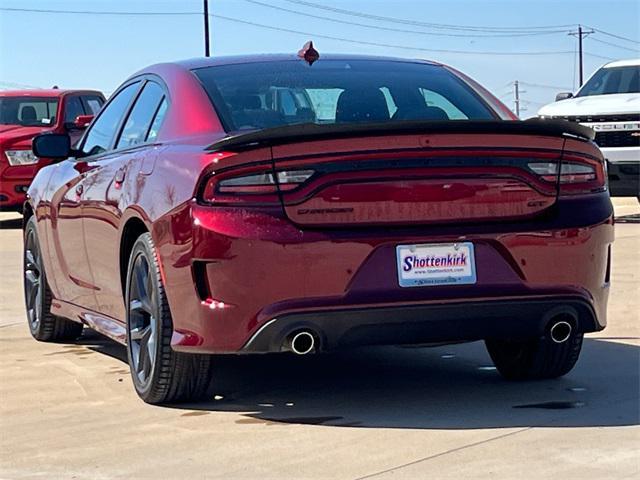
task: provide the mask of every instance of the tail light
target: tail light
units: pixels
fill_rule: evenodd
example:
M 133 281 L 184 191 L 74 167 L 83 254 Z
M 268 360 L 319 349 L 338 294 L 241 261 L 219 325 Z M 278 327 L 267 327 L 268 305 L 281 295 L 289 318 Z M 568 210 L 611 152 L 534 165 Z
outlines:
M 560 195 L 567 195 L 588 193 L 602 191 L 606 190 L 606 176 L 605 165 L 603 161 L 596 159 L 571 155 L 567 156 L 565 155 L 561 163 L 555 162 L 533 161 L 528 163 L 528 168 L 547 182 L 559 182 L 559 191 Z
M 228 204 L 243 203 L 267 204 L 279 202 L 278 192 L 293 190 L 305 182 L 314 174 L 314 170 L 294 170 L 280 171 L 275 174 L 270 170 L 254 170 L 243 169 L 211 175 L 206 181 L 201 198 L 208 203 Z

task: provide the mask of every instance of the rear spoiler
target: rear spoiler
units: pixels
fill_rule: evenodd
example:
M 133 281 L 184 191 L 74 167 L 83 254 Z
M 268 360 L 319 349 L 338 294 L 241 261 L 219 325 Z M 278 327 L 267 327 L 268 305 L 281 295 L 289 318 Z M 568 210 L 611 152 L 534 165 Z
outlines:
M 533 118 L 525 121 L 513 120 L 491 120 L 471 121 L 467 120 L 439 121 L 407 121 L 372 123 L 322 124 L 310 123 L 289 125 L 266 129 L 235 133 L 221 139 L 208 146 L 207 150 L 215 151 L 226 150 L 241 150 L 306 141 L 364 136 L 375 136 L 411 134 L 460 133 L 535 135 L 562 137 L 571 137 L 587 140 L 593 140 L 596 134 L 592 129 L 573 122 Z

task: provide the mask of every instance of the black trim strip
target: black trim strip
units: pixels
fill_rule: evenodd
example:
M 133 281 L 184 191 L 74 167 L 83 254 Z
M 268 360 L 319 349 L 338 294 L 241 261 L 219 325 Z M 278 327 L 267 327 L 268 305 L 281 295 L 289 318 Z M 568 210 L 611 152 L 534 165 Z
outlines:
M 552 318 L 557 315 L 569 314 L 578 332 L 590 332 L 602 330 L 605 326 L 599 322 L 593 306 L 584 298 L 577 295 L 548 295 L 514 298 L 508 297 L 486 300 L 469 299 L 461 301 L 418 304 L 398 303 L 394 305 L 364 307 L 345 305 L 335 309 L 323 307 L 307 309 L 275 316 L 260 327 L 240 350 L 244 353 L 282 352 L 285 338 L 296 330 L 305 329 L 311 330 L 317 337 L 321 351 L 367 345 L 393 345 L 482 340 L 489 338 L 518 339 L 536 338 L 544 335 Z
M 406 121 L 375 123 L 331 124 L 320 124 L 310 123 L 278 127 L 235 134 L 219 140 L 207 147 L 208 150 L 238 150 L 316 140 L 359 137 L 357 136 L 378 136 L 408 134 L 431 134 L 435 133 L 474 134 L 481 133 L 490 134 L 543 135 L 563 138 L 568 134 L 585 140 L 593 140 L 596 134 L 591 128 L 565 121 L 535 119 L 523 121 L 489 120 L 467 121 Z
M 477 151 L 490 153 L 506 151 L 509 152 L 525 152 L 533 154 L 538 153 L 548 153 L 557 154 L 559 159 L 562 153 L 562 147 L 557 149 L 529 147 L 502 147 L 496 146 L 489 147 L 473 146 L 457 147 L 453 146 L 449 147 L 435 147 L 422 146 L 418 147 L 395 148 L 389 149 L 374 149 L 326 152 L 318 153 L 309 153 L 275 158 L 275 162 L 280 162 L 300 160 L 307 160 L 317 158 L 381 154 L 389 155 L 416 152 L 421 152 L 426 155 L 437 152 L 454 152 Z

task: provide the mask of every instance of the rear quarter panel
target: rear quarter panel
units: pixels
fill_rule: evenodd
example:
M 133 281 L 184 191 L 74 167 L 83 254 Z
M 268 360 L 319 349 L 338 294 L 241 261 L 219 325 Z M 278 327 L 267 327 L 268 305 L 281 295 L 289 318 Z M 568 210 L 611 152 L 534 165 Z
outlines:
M 218 153 L 205 151 L 203 142 L 194 142 L 193 144 L 165 145 L 156 158 L 152 174 L 145 174 L 142 169 L 143 163 L 137 159 L 136 174 L 130 177 L 136 184 L 130 187 L 135 193 L 135 198 L 130 199 L 124 210 L 121 230 L 131 217 L 141 218 L 148 227 L 152 235 L 160 261 L 168 301 L 176 323 L 180 323 L 180 319 L 194 316 L 199 306 L 191 268 L 194 255 L 193 246 L 193 221 L 191 209 L 198 187 L 204 176 L 216 169 L 227 168 L 242 163 L 254 161 L 270 161 L 270 148 L 260 149 L 221 159 Z

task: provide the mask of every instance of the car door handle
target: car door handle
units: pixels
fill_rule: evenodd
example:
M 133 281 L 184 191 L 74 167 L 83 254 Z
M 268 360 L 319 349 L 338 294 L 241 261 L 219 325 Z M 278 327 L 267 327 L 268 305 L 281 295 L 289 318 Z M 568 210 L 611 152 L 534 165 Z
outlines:
M 125 173 L 126 173 L 124 168 L 122 168 L 117 170 L 115 175 L 114 178 L 115 183 L 120 184 L 122 184 L 124 182 L 125 178 Z
M 84 185 L 80 184 L 76 186 L 75 190 L 76 194 L 78 197 L 82 196 L 83 192 L 83 186 Z

